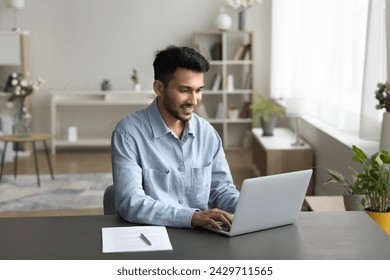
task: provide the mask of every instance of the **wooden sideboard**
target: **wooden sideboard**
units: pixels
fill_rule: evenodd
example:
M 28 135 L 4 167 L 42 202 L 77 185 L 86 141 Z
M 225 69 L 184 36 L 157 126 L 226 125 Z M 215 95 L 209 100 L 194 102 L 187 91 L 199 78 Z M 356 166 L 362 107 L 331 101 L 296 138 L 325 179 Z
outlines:
M 289 129 L 285 128 L 275 128 L 274 132 L 274 136 L 262 136 L 262 128 L 252 128 L 252 134 L 254 139 L 253 144 L 253 164 L 254 170 L 256 175 L 264 176 L 307 169 L 312 169 L 314 166 L 314 154 L 312 149 L 306 142 L 302 141 L 304 145 L 298 146 L 293 146 L 292 143 L 294 143 L 296 139 L 295 133 Z M 312 178 L 306 195 L 313 195 L 314 179 L 314 174 Z

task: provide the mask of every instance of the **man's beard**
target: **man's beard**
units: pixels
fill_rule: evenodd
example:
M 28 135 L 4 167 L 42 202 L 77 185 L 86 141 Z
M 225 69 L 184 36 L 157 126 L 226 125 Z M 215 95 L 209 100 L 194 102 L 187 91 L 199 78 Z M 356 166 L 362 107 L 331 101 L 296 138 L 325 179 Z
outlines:
M 189 120 L 193 114 L 185 115 L 189 117 L 188 118 L 182 117 L 179 112 L 179 111 L 172 107 L 170 100 L 171 100 L 166 91 L 164 91 L 163 96 L 164 94 L 163 102 L 164 103 L 162 103 L 167 112 L 174 118 L 183 122 L 185 122 Z M 184 109 L 187 107 L 192 107 L 194 110 L 196 106 L 186 103 L 179 106 Z

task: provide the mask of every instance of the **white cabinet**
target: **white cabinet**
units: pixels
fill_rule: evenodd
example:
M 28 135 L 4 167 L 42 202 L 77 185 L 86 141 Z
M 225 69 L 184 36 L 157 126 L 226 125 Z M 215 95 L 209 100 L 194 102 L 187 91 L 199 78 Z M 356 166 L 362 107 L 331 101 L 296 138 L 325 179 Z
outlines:
M 153 91 L 142 91 L 138 92 L 126 91 L 53 91 L 51 98 L 51 132 L 55 136 L 52 142 L 52 153 L 55 154 L 57 147 L 110 147 L 110 142 L 111 134 L 118 121 L 127 115 L 146 106 L 151 103 L 155 95 Z M 68 137 L 68 129 L 72 126 L 73 134 L 76 126 L 77 133 L 77 137 Z
M 194 47 L 208 59 L 210 63 L 210 69 L 205 78 L 205 88 L 203 92 L 202 110 L 198 110 L 198 113 L 208 119 L 221 136 L 225 148 L 234 148 L 243 146 L 244 138 L 250 130 L 252 126 L 252 119 L 250 114 L 249 105 L 251 100 L 253 71 L 253 33 L 249 31 L 235 31 L 221 32 L 217 31 L 215 32 L 195 32 L 193 36 L 194 43 Z M 230 117 L 228 111 L 232 108 L 238 109 L 238 118 Z

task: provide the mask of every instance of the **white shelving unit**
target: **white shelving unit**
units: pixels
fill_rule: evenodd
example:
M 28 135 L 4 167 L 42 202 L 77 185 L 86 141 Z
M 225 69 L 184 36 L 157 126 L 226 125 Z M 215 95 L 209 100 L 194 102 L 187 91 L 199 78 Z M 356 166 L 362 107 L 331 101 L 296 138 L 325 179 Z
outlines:
M 216 128 L 222 139 L 225 148 L 237 148 L 243 146 L 245 136 L 252 126 L 252 118 L 249 112 L 249 106 L 251 99 L 253 80 L 253 33 L 249 31 L 232 31 L 222 32 L 216 31 L 214 32 L 194 32 L 193 37 L 194 47 L 208 59 L 210 63 L 210 69 L 205 78 L 205 88 L 203 91 L 203 100 L 202 102 L 207 113 L 207 117 L 211 124 Z M 235 106 L 239 111 L 239 118 L 235 119 L 228 118 L 228 109 Z M 229 79 L 233 79 L 233 86 L 230 85 Z M 218 80 L 220 76 L 220 85 Z M 243 51 L 240 56 L 241 49 Z
M 60 147 L 109 147 L 110 143 L 111 133 L 118 121 L 127 115 L 150 104 L 155 96 L 154 92 L 150 90 L 137 92 L 129 91 L 53 91 L 51 98 L 51 131 L 55 136 L 52 142 L 52 154 L 56 154 L 56 149 Z M 72 126 L 77 126 L 77 141 L 69 141 L 68 134 L 68 128 Z

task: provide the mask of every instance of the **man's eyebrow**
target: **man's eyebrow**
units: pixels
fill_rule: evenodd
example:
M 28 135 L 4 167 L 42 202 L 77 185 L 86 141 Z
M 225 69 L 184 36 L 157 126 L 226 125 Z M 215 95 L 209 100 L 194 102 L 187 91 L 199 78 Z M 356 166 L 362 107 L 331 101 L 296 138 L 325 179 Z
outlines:
M 199 86 L 201 87 L 194 88 L 190 86 L 184 85 L 178 85 L 179 88 L 184 89 L 194 89 L 199 90 L 197 89 L 202 89 L 206 86 L 205 85 Z

